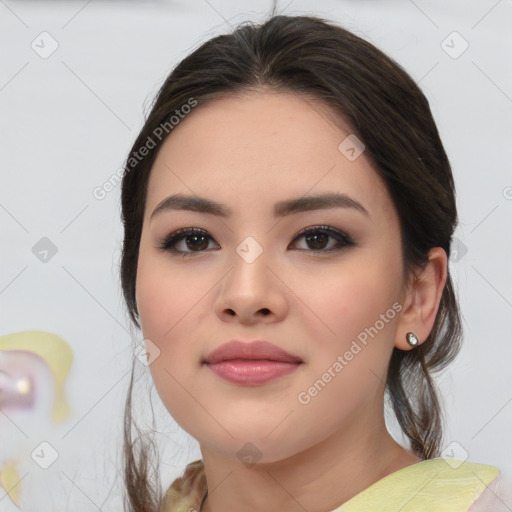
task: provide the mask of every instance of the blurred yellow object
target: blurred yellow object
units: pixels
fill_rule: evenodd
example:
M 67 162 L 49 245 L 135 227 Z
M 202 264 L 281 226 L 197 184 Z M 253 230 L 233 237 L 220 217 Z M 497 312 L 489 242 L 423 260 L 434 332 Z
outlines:
M 21 486 L 19 485 L 20 479 L 19 474 L 16 467 L 16 461 L 6 461 L 3 466 L 0 473 L 0 481 L 2 486 L 5 490 L 10 498 L 16 506 L 20 507 L 20 492 Z
M 47 365 L 51 372 L 55 386 L 55 395 L 52 413 L 52 418 L 55 423 L 63 422 L 69 415 L 69 407 L 64 395 L 64 382 L 72 364 L 73 354 L 71 349 L 67 343 L 57 335 L 47 332 L 35 331 L 26 331 L 0 336 L 0 351 L 28 351 L 40 357 Z M 9 497 L 16 506 L 20 507 L 20 500 L 21 490 L 20 479 L 15 460 L 4 461 L 0 474 L 0 481 L 1 485 Z M 17 384 L 19 392 L 29 392 L 30 382 L 25 379 L 21 379 Z
M 55 398 L 52 415 L 54 423 L 63 422 L 69 415 L 69 407 L 64 394 L 64 382 L 71 366 L 73 355 L 71 348 L 63 339 L 56 335 L 48 332 L 35 331 L 26 331 L 0 336 L 0 350 L 24 350 L 32 352 L 41 357 L 47 364 L 52 374 L 55 385 Z

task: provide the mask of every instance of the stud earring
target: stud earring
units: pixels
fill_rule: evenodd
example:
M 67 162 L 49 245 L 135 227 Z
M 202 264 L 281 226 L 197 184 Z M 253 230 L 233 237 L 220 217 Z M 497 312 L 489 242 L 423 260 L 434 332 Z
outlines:
M 413 347 L 417 345 L 419 341 L 415 334 L 411 332 L 408 332 L 406 335 L 407 343 L 408 341 L 409 345 Z

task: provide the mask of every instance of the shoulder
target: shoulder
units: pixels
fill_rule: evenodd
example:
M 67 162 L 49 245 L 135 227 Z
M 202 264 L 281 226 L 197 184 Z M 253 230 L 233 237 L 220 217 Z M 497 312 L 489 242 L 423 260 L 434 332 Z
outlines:
M 353 512 L 375 508 L 383 512 L 399 511 L 404 512 L 467 512 L 469 508 L 478 498 L 492 481 L 499 477 L 500 471 L 496 466 L 453 459 L 436 458 L 423 461 L 404 468 L 385 477 L 357 495 L 340 507 L 339 512 Z

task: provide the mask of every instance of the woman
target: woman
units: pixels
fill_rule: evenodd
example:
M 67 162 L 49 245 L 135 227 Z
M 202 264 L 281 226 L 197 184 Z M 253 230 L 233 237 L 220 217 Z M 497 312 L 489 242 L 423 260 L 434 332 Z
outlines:
M 121 269 L 123 292 L 133 324 L 142 329 L 150 370 L 160 398 L 176 422 L 199 442 L 203 459 L 190 464 L 163 496 L 150 482 L 148 449 L 135 456 L 131 434 L 131 381 L 125 420 L 125 473 L 130 511 L 306 510 L 310 511 L 409 510 L 467 511 L 500 472 L 496 467 L 442 456 L 442 411 L 432 376 L 456 358 L 461 339 L 460 315 L 448 267 L 451 238 L 458 221 L 452 173 L 427 101 L 411 77 L 377 48 L 346 30 L 313 16 L 274 16 L 261 25 L 244 24 L 230 34 L 212 38 L 177 65 L 163 85 L 126 162 L 122 188 L 122 213 L 125 230 Z M 385 392 L 411 448 L 399 445 L 387 431 L 383 415 Z

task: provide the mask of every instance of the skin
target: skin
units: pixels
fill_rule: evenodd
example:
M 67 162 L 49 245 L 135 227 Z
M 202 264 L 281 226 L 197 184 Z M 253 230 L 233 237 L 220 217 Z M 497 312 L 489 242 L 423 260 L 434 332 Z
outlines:
M 364 152 L 352 162 L 337 149 L 351 130 L 323 104 L 295 95 L 262 90 L 239 96 L 224 96 L 197 107 L 174 129 L 161 148 L 149 179 L 138 266 L 136 297 L 143 335 L 161 350 L 149 367 L 160 397 L 175 421 L 199 442 L 210 492 L 201 510 L 209 512 L 270 510 L 324 512 L 332 510 L 385 476 L 421 460 L 392 439 L 384 423 L 383 404 L 387 368 L 393 348 L 411 350 L 404 335 L 412 330 L 423 343 L 432 329 L 446 279 L 447 259 L 443 249 L 432 248 L 428 264 L 404 281 L 399 220 L 392 200 Z M 225 381 L 200 362 L 210 351 L 231 340 L 268 340 L 304 361 L 294 372 L 259 386 L 244 386 Z M 389 321 L 307 405 L 298 402 L 298 394 L 309 389 L 365 329 L 373 325 L 396 302 L 403 308 Z M 354 208 L 335 208 L 290 214 L 279 220 L 273 217 L 274 202 L 334 190 L 358 200 L 370 214 L 366 216 Z M 197 195 L 218 201 L 234 211 L 229 219 L 192 211 L 165 211 L 150 220 L 151 213 L 164 198 L 177 193 Z M 337 240 L 329 237 L 314 254 L 315 244 L 296 236 L 305 227 L 327 225 L 349 234 L 356 244 L 327 253 Z M 204 229 L 209 237 L 198 241 L 182 239 L 176 247 L 193 255 L 183 258 L 157 248 L 170 232 L 189 227 Z M 249 264 L 235 250 L 248 235 L 255 239 L 264 252 Z M 236 454 L 248 441 L 255 445 L 261 458 L 254 465 L 246 464 Z

